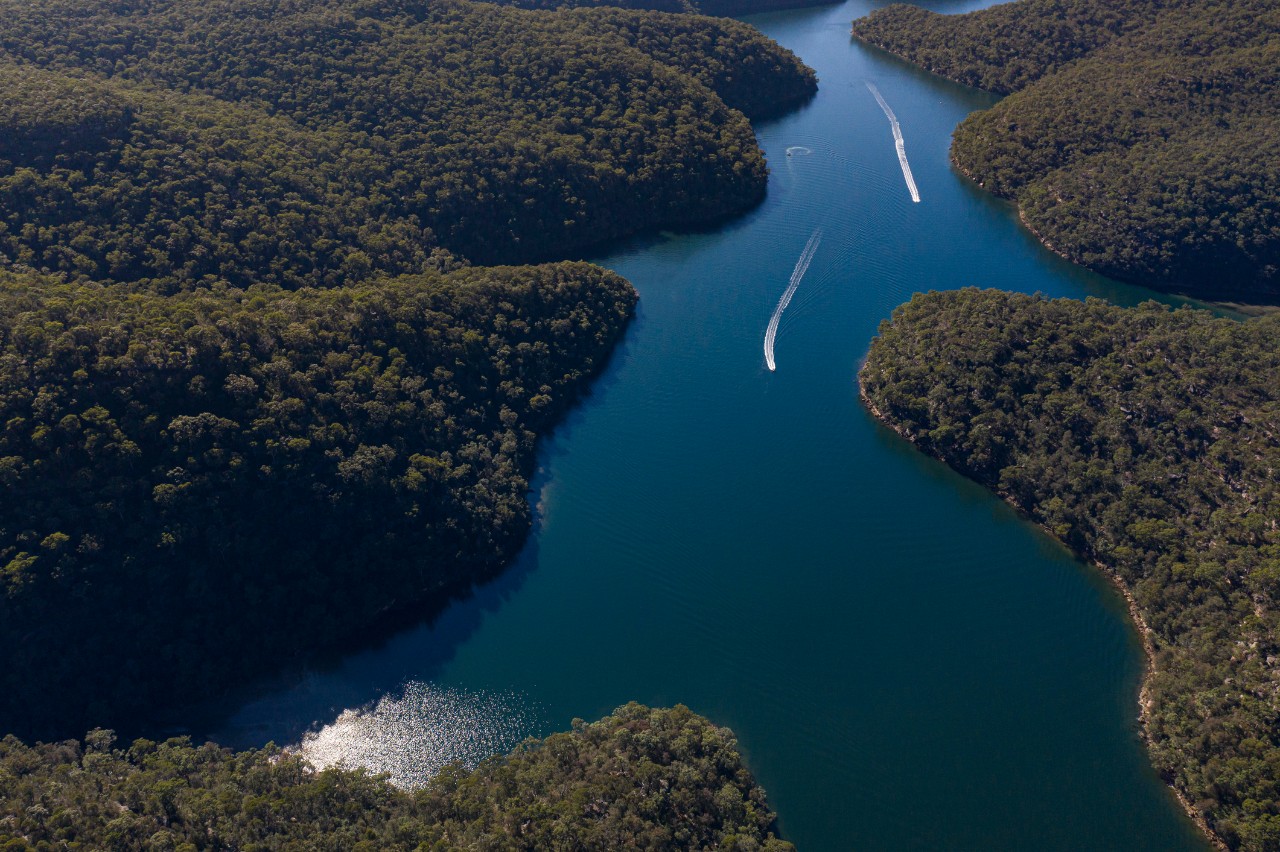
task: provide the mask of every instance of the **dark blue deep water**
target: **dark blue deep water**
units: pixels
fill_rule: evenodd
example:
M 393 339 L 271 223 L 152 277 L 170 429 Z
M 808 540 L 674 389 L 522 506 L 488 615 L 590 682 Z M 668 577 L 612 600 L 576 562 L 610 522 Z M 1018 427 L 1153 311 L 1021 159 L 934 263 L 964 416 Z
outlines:
M 631 279 L 642 295 L 637 321 L 592 394 L 543 447 L 533 495 L 538 521 L 525 554 L 507 574 L 432 620 L 256 691 L 206 733 L 228 744 L 296 743 L 308 732 L 316 759 L 362 760 L 411 781 L 453 756 L 473 760 L 528 735 L 566 729 L 573 717 L 597 718 L 630 699 L 661 706 L 681 702 L 731 728 L 780 817 L 780 831 L 803 850 L 1204 850 L 1205 846 L 1150 767 L 1135 730 L 1141 651 L 1118 597 L 1105 582 L 987 492 L 921 455 L 877 425 L 858 403 L 855 374 L 880 321 L 915 291 L 971 285 L 1134 303 L 1153 295 L 1079 271 L 1044 250 L 1018 224 L 1013 210 L 970 185 L 947 164 L 950 131 L 968 112 L 994 103 L 990 96 L 944 82 L 849 40 L 849 22 L 875 4 L 854 0 L 841 6 L 759 17 L 752 21 L 818 70 L 822 91 L 806 109 L 757 129 L 773 169 L 768 199 L 760 208 L 713 233 L 640 239 L 594 259 Z M 765 369 L 764 330 L 806 242 L 818 228 L 823 239 L 778 328 L 775 373 Z M 921 203 L 911 203 L 887 119 L 865 84 L 876 85 L 899 120 Z

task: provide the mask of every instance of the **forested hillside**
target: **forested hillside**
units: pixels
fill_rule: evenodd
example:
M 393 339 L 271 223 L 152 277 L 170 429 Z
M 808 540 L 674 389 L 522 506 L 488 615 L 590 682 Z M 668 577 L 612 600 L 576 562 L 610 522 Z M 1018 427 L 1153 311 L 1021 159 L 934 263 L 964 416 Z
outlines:
M 575 723 L 573 731 L 527 742 L 509 756 L 491 758 L 472 772 L 456 766 L 445 770 L 420 792 L 404 792 L 362 772 L 332 769 L 316 773 L 297 757 L 274 748 L 234 754 L 210 744 L 194 747 L 184 740 L 138 741 L 125 748 L 116 747 L 108 731 L 93 731 L 86 739 L 28 748 L 12 737 L 0 741 L 0 846 L 8 850 L 91 848 L 95 849 L 398 850 L 478 848 L 510 850 L 585 849 L 719 849 L 728 852 L 785 852 L 794 848 L 770 834 L 772 819 L 761 790 L 742 763 L 732 734 L 683 708 L 652 710 L 632 703 L 594 724 Z
M 961 82 L 1013 94 L 991 109 L 973 114 L 957 128 L 951 149 L 954 162 L 983 187 L 1018 204 L 1023 219 L 1048 246 L 1068 258 L 1109 275 L 1170 291 L 1244 302 L 1280 301 L 1280 53 L 1280 7 L 1268 0 L 1019 0 L 978 12 L 950 17 L 896 4 L 854 23 L 854 35 Z
M 6 730 L 43 734 L 116 721 L 121 713 L 244 679 L 275 658 L 335 641 L 390 608 L 463 587 L 500 569 L 520 545 L 530 523 L 526 493 L 534 443 L 602 365 L 630 315 L 636 294 L 624 280 L 594 265 L 561 265 L 463 270 L 292 292 L 273 287 L 201 290 L 166 297 L 0 272 L 0 550 L 0 717 Z
M 767 169 L 748 120 L 796 107 L 817 90 L 813 71 L 752 28 L 732 21 L 611 8 L 540 12 L 458 0 L 0 0 L 0 557 L 0 730 L 45 738 L 152 718 L 348 637 L 400 609 L 421 612 L 505 566 L 529 531 L 528 479 L 535 446 L 604 364 L 633 312 L 636 293 L 621 277 L 586 263 L 481 268 L 474 263 L 534 262 L 647 228 L 702 224 L 742 211 L 763 197 Z M 688 713 L 632 707 L 469 772 L 450 770 L 417 795 L 346 770 L 314 773 L 293 755 L 141 741 L 121 751 L 99 730 L 84 745 L 0 743 L 0 846 L 18 849 L 389 849 L 479 845 L 538 849 L 566 843 L 594 847 L 788 849 L 767 832 L 772 819 L 727 734 Z
M 1151 303 L 1127 311 L 1093 299 L 1085 303 L 976 290 L 918 295 L 882 326 L 861 374 L 862 390 L 877 416 L 923 450 L 996 491 L 1082 555 L 1114 573 L 1149 630 L 1154 664 L 1143 692 L 1144 731 L 1156 767 L 1232 849 L 1280 850 L 1280 477 L 1280 316 L 1239 323 L 1199 311 L 1173 310 Z
M 646 228 L 706 223 L 743 210 L 762 198 L 767 170 L 746 116 L 791 108 L 816 91 L 814 74 L 789 53 L 747 26 L 719 19 L 606 9 L 550 14 L 454 0 L 436 2 L 307 0 L 285 6 L 253 0 L 168 0 L 150 5 L 101 0 L 0 0 L 0 137 L 15 140 L 0 150 L 0 252 L 38 270 L 173 289 L 214 278 L 236 283 L 328 284 L 371 271 L 416 272 L 438 246 L 477 262 L 510 262 L 549 257 Z
M 1149 25 L 1158 11 L 1174 4 L 1168 0 L 1015 0 L 970 13 L 950 15 L 896 2 L 853 22 L 854 37 L 888 50 L 932 72 L 965 84 L 1001 94 L 1016 92 L 1124 35 Z
M 833 0 L 484 0 L 490 2 L 530 9 L 592 8 L 609 7 L 670 12 L 728 16 L 740 16 L 772 11 L 826 5 L 833 5 Z
M 762 197 L 767 172 L 747 117 L 777 113 L 813 95 L 815 76 L 793 56 L 743 23 L 613 8 L 536 12 L 460 0 L 297 0 L 163 0 L 153 3 L 106 0 L 0 0 L 0 508 L 0 730 L 59 735 L 117 722 L 139 707 L 195 699 L 289 655 L 335 641 L 389 610 L 460 588 L 498 570 L 528 531 L 527 480 L 534 443 L 603 363 L 631 313 L 635 293 L 620 278 L 588 265 L 473 269 L 470 261 L 534 260 L 649 227 L 701 223 L 744 209 Z

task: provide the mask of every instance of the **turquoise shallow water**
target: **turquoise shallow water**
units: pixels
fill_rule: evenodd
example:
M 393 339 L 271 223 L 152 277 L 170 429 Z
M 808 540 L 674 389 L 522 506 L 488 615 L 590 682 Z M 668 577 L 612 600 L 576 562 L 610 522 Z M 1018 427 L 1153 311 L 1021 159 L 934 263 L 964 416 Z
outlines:
M 529 546 L 510 572 L 435 618 L 284 681 L 259 686 L 231 715 L 203 731 L 226 743 L 292 742 L 329 725 L 311 744 L 317 757 L 356 756 L 406 777 L 446 758 L 474 759 L 524 736 L 565 729 L 573 717 L 596 718 L 630 699 L 658 705 L 681 702 L 733 729 L 779 815 L 782 834 L 806 850 L 1064 849 L 1202 850 L 1206 848 L 1149 766 L 1135 731 L 1140 651 L 1117 596 L 1100 578 L 986 492 L 917 453 L 876 424 L 857 402 L 855 373 L 879 322 L 915 291 L 971 284 L 1131 303 L 1153 295 L 1076 270 L 1037 246 L 1010 209 L 972 187 L 947 165 L 949 133 L 964 114 L 994 102 L 989 96 L 949 84 L 849 41 L 848 22 L 874 5 L 852 1 L 841 6 L 752 19 L 819 71 L 822 89 L 811 106 L 757 129 L 773 170 L 768 200 L 758 209 L 714 233 L 639 239 L 594 259 L 633 280 L 642 296 L 637 320 L 595 391 L 544 446 L 534 492 L 539 518 Z M 775 373 L 765 369 L 764 330 L 808 239 L 820 227 L 823 239 L 778 328 Z M 887 118 L 865 84 L 874 82 L 897 117 L 922 202 L 911 203 Z

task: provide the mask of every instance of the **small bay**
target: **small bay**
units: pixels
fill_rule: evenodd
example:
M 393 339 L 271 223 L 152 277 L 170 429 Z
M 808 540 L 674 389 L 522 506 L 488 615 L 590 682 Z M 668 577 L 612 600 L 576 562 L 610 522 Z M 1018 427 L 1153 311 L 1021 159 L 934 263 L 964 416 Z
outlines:
M 510 571 L 435 617 L 282 682 L 266 684 L 201 734 L 235 746 L 318 741 L 341 753 L 332 725 L 342 716 L 342 737 L 375 737 L 419 725 L 442 735 L 393 737 L 403 751 L 381 749 L 378 766 L 476 757 L 476 742 L 503 749 L 520 737 L 566 729 L 574 716 L 593 720 L 631 699 L 654 705 L 683 704 L 734 730 L 789 839 L 803 850 L 1203 850 L 1208 848 L 1149 765 L 1135 722 L 1142 653 L 1119 597 L 1101 577 L 984 490 L 917 452 L 874 422 L 858 402 L 855 374 L 879 322 L 915 291 L 972 285 L 1132 304 L 1155 295 L 1081 271 L 1037 245 L 1010 208 L 968 183 L 947 162 L 951 130 L 968 112 L 995 103 L 992 96 L 948 83 L 850 40 L 848 22 L 879 4 L 857 0 L 844 5 L 759 16 L 750 20 L 819 71 L 821 93 L 799 112 L 756 128 L 772 169 L 769 197 L 758 209 L 710 233 L 638 238 L 591 259 L 628 277 L 642 293 L 638 317 L 595 390 L 543 446 L 533 495 L 538 521 L 524 553 Z M 764 332 L 812 235 L 823 235 L 777 327 L 774 373 L 764 363 Z M 897 120 L 920 202 L 909 194 L 889 121 L 868 84 L 881 94 Z M 451 748 L 448 731 L 487 732 Z M 987 4 L 939 3 L 939 11 L 958 11 Z

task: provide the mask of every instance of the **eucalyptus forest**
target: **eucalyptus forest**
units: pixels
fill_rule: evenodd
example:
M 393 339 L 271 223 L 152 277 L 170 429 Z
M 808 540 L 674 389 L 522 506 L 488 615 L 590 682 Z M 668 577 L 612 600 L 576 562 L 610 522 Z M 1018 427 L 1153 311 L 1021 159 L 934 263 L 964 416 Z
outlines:
M 540 445 L 603 372 L 637 315 L 638 291 L 618 273 L 570 258 L 658 229 L 707 229 L 762 207 L 770 174 L 752 123 L 798 111 L 817 94 L 816 72 L 736 15 L 812 4 L 795 0 L 0 0 L 0 714 L 0 847 L 7 849 L 790 849 L 731 732 L 688 710 L 625 705 L 603 720 L 525 743 L 470 770 L 455 763 L 412 792 L 359 768 L 318 768 L 276 744 L 241 752 L 183 737 L 118 741 L 113 729 L 155 736 L 155 720 L 346 643 L 408 612 L 419 620 L 510 565 L 534 523 L 529 493 Z M 1280 851 L 1280 315 L 1242 320 L 1149 302 L 1136 307 L 971 289 L 917 294 L 883 323 L 857 378 L 866 407 L 905 440 L 992 490 L 1112 579 L 1126 597 L 1149 659 L 1140 697 L 1142 735 L 1154 765 L 1204 831 L 1231 850 Z M 1269 0 L 1020 0 L 957 16 L 894 3 L 853 22 L 853 38 L 949 79 L 1006 96 L 956 127 L 949 156 L 964 177 L 1015 205 L 1022 222 L 1052 252 L 1107 276 L 1169 292 L 1258 306 L 1280 300 L 1280 7 Z M 905 163 L 899 119 L 885 106 Z
M 364 773 L 334 769 L 314 772 L 299 757 L 275 748 L 233 753 L 209 743 L 197 747 L 180 738 L 162 742 L 140 739 L 122 748 L 108 731 L 94 730 L 84 740 L 27 747 L 11 736 L 0 741 L 0 779 L 6 794 L 0 801 L 0 842 L 9 850 L 83 848 L 114 850 L 236 849 L 360 851 L 478 848 L 510 850 L 581 849 L 721 849 L 727 852 L 786 852 L 795 848 L 769 832 L 772 819 L 761 790 L 744 767 L 732 735 L 681 707 L 657 711 L 632 703 L 594 724 L 575 723 L 573 731 L 526 742 L 507 758 L 493 758 L 472 771 L 450 766 L 427 789 L 415 792 L 400 791 Z M 660 797 L 647 793 L 650 786 L 663 789 Z
M 1143 734 L 1157 769 L 1216 838 L 1231 848 L 1280 849 L 1280 749 L 1277 745 L 1277 554 L 1275 477 L 1280 335 L 1275 319 L 1241 322 L 1150 304 L 1124 311 L 1100 301 L 1070 302 L 969 289 L 917 296 L 884 324 L 860 376 L 864 397 L 877 416 L 924 451 L 990 487 L 1080 554 L 1102 566 L 1128 594 L 1152 657 L 1142 695 Z M 1273 302 L 1280 291 L 1280 218 L 1275 81 L 1280 34 L 1275 5 L 1191 0 L 1168 3 L 1021 0 L 972 14 L 942 15 L 897 5 L 854 22 L 854 35 L 952 79 L 1011 96 L 961 123 L 952 140 L 951 161 L 985 189 L 1016 202 L 1024 222 L 1052 251 L 1111 276 L 1163 289 L 1246 302 Z
M 1150 641 L 1151 664 L 1142 698 L 1145 735 L 1156 767 L 1231 848 L 1280 849 L 1280 747 L 1276 739 L 1280 694 L 1280 614 L 1280 539 L 1276 469 L 1280 462 L 1280 316 L 1241 322 L 1190 309 L 1171 310 L 1154 302 L 1135 308 L 967 289 L 916 296 L 883 325 L 861 373 L 862 392 L 877 416 L 921 449 L 994 490 L 1080 554 L 1108 570 L 1126 591 Z
M 745 24 L 710 18 L 613 9 L 544 13 L 469 3 L 276 4 L 176 2 L 135 7 L 53 1 L 6 4 L 0 50 L 0 251 L 11 266 L 0 287 L 4 488 L 0 522 L 5 662 L 0 716 L 7 729 L 39 734 L 104 723 L 167 694 L 190 696 L 226 683 L 249 641 L 300 653 L 392 609 L 491 574 L 516 550 L 529 523 L 524 497 L 533 443 L 604 361 L 630 315 L 635 292 L 597 267 L 471 268 L 469 263 L 534 259 L 648 227 L 710 221 L 754 204 L 764 191 L 765 166 L 746 116 L 779 112 L 813 95 L 814 73 Z M 213 628 L 233 611 L 243 620 L 235 636 Z M 358 575 L 357 606 L 345 605 Z
M 1242 303 L 1273 302 L 1280 297 L 1280 85 L 1280 8 L 1267 0 L 1124 0 L 1022 0 L 967 14 L 950 16 L 899 4 L 854 22 L 853 35 L 954 80 L 1010 95 L 993 108 L 973 114 L 955 130 L 951 155 L 957 167 L 987 190 L 1016 202 L 1024 222 L 1055 252 L 1109 276 L 1162 290 Z
M 210 694 L 336 643 L 402 609 L 443 601 L 504 568 L 529 532 L 528 482 L 535 446 L 604 365 L 635 310 L 636 291 L 622 278 L 592 264 L 483 265 L 542 261 L 646 229 L 711 224 L 760 202 L 768 174 L 749 119 L 779 114 L 813 97 L 817 78 L 796 57 L 741 22 L 624 8 L 536 11 L 475 2 L 78 2 L 0 2 L 0 561 L 0 730 L 51 741 L 93 729 L 84 741 L 28 746 L 10 736 L 0 748 L 0 844 L 10 848 L 435 848 L 504 829 L 513 848 L 544 848 L 549 832 L 590 843 L 778 849 L 762 794 L 738 761 L 731 736 L 685 710 L 631 708 L 468 773 L 458 768 L 418 798 L 359 771 L 312 772 L 300 758 L 274 750 L 238 754 L 177 740 L 116 747 L 109 727 Z M 580 801 L 610 801 L 609 819 L 583 818 Z M 641 794 L 661 778 L 666 806 Z
M 861 375 L 863 395 L 877 416 L 921 449 L 991 488 L 1081 554 L 1109 571 L 1129 596 L 1152 658 L 1142 696 L 1143 734 L 1158 770 L 1217 839 L 1232 848 L 1280 850 L 1280 706 L 1277 702 L 1277 526 L 1275 481 L 1280 329 L 1274 318 L 1242 322 L 1150 304 L 1135 309 L 969 290 L 917 296 L 882 327 Z M 1275 96 L 1280 54 L 1280 18 L 1271 2 L 1022 0 L 953 17 L 897 4 L 854 22 L 853 35 L 944 76 L 1010 96 L 961 122 L 951 142 L 952 163 L 981 186 L 1016 203 L 1023 222 L 1053 251 L 1108 275 L 1159 289 L 1245 303 L 1273 303 L 1280 294 L 1280 105 Z
M 41 270 L 168 291 L 208 280 L 324 287 L 375 272 L 412 273 L 446 252 L 480 263 L 536 260 L 651 227 L 710 223 L 757 203 L 765 191 L 766 167 L 744 112 L 765 114 L 800 104 L 816 90 L 815 76 L 790 54 L 744 25 L 710 18 L 605 9 L 549 14 L 474 3 L 305 3 L 277 13 L 275 4 L 173 2 L 125 15 L 112 3 L 15 3 L 1 4 L 0 67 L 8 167 L 0 181 L 0 248 L 15 261 Z
M 269 286 L 204 289 L 164 296 L 0 272 L 0 313 L 6 330 L 2 358 L 3 486 L 24 499 L 3 503 L 4 560 L 0 623 L 6 655 L 0 712 L 11 730 L 44 735 L 110 721 L 174 695 L 195 696 L 249 674 L 269 656 L 297 654 L 369 623 L 390 608 L 461 588 L 498 570 L 518 547 L 530 521 L 525 493 L 533 443 L 598 370 L 631 314 L 635 291 L 617 276 L 585 263 L 534 267 L 472 268 L 295 292 Z

